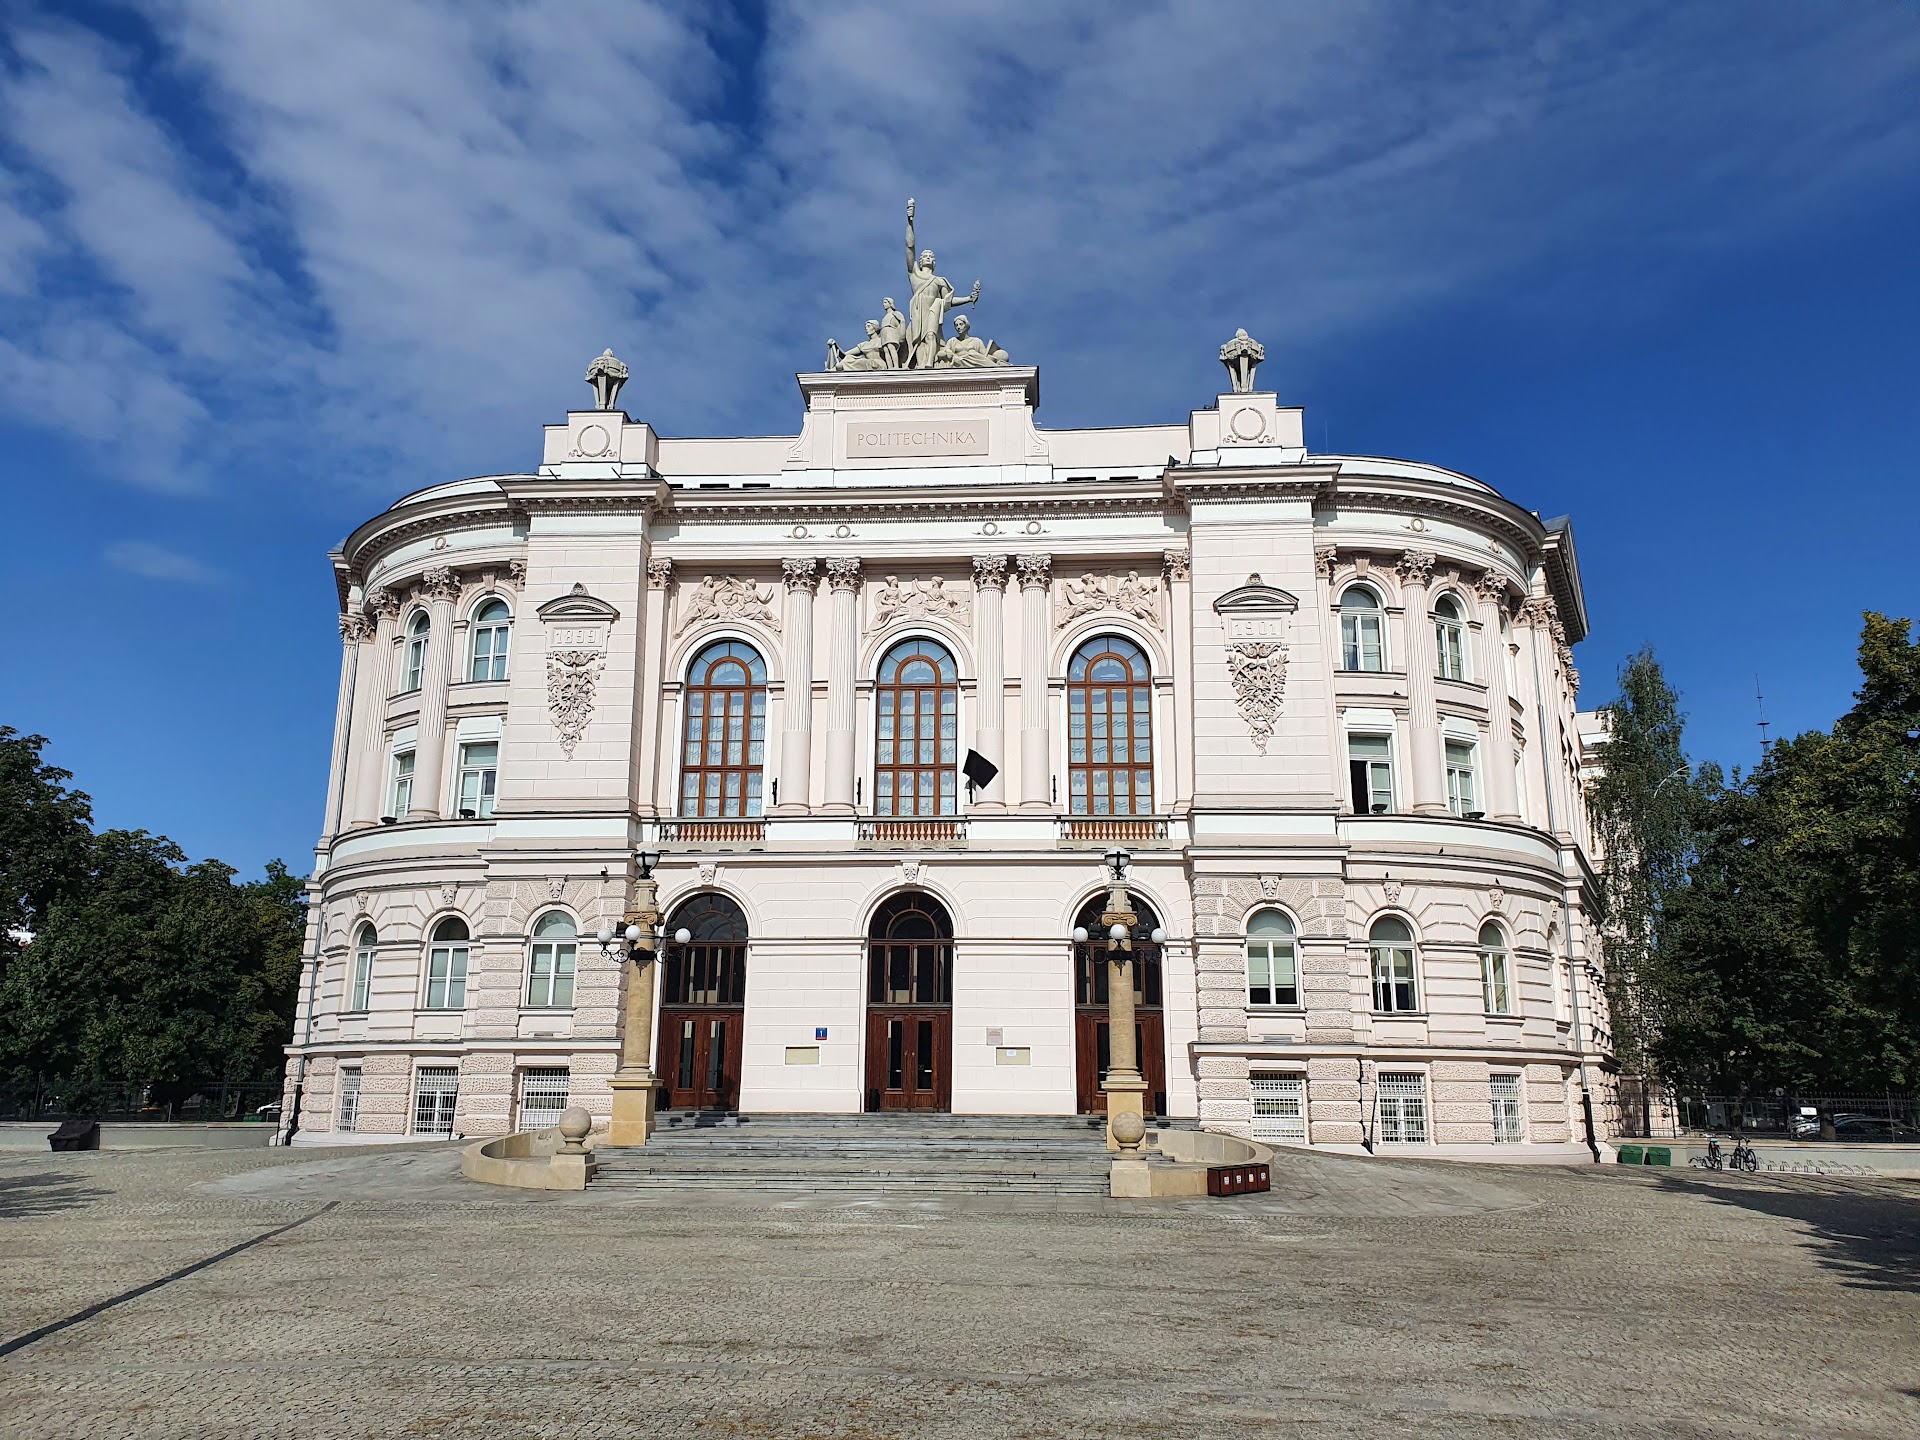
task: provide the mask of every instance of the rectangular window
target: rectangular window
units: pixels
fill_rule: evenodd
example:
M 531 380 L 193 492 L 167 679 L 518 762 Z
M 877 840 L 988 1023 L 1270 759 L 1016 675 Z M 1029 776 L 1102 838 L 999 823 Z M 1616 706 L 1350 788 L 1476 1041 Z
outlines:
M 1464 628 L 1456 619 L 1436 618 L 1434 624 L 1437 658 L 1437 677 L 1458 681 L 1466 680 Z
M 568 1108 L 570 1090 L 570 1069 L 566 1067 L 531 1067 L 521 1071 L 519 1091 L 519 1117 L 517 1129 L 525 1131 L 547 1128 L 558 1125 L 561 1114 Z
M 413 1135 L 449 1137 L 454 1133 L 454 1118 L 458 1092 L 458 1067 L 424 1067 L 417 1071 L 414 1110 Z
M 527 999 L 526 1004 L 531 1008 L 571 1007 L 573 1003 L 577 949 L 574 941 L 538 941 L 531 948 Z
M 469 950 L 465 942 L 435 944 L 430 951 L 429 958 L 425 1009 L 464 1009 Z
M 499 745 L 495 741 L 464 743 L 460 748 L 458 808 L 464 818 L 490 818 L 494 811 Z
M 1393 807 L 1393 789 L 1390 742 L 1386 735 L 1356 734 L 1348 735 L 1348 749 L 1354 811 L 1359 814 L 1390 813 Z
M 1291 939 L 1249 939 L 1247 950 L 1248 980 L 1248 1004 L 1252 1006 L 1273 1006 L 1296 1007 L 1300 1004 L 1295 948 Z
M 1513 1013 L 1513 1000 L 1510 955 L 1504 948 L 1489 948 L 1481 952 L 1483 976 L 1483 999 L 1486 1012 L 1491 1015 L 1509 1015 Z
M 1384 670 L 1383 618 L 1376 612 L 1356 613 L 1348 612 L 1341 615 L 1342 644 L 1342 669 L 1351 672 L 1379 672 Z
M 339 1089 L 336 1128 L 340 1133 L 354 1133 L 356 1129 L 361 1090 L 361 1069 L 356 1068 L 342 1068 L 339 1072 Z
M 1527 788 L 1523 753 L 1515 751 L 1514 762 L 1515 808 L 1522 823 L 1526 823 L 1527 811 Z
M 1521 1116 L 1520 1077 L 1515 1074 L 1495 1074 L 1490 1077 L 1491 1101 L 1494 1143 L 1517 1144 L 1523 1139 Z
M 1475 762 L 1475 746 L 1469 742 L 1448 739 L 1445 743 L 1445 759 L 1449 809 L 1456 817 L 1483 813 L 1477 797 Z
M 1306 1116 L 1304 1103 L 1305 1077 L 1301 1075 L 1254 1074 L 1251 1078 L 1253 1109 L 1253 1138 L 1258 1141 L 1305 1144 L 1307 1140 Z
M 1404 1013 L 1417 1011 L 1417 998 L 1414 971 L 1414 952 L 1409 946 L 1376 943 L 1372 948 L 1374 1007 L 1379 1013 Z
M 415 751 L 411 748 L 394 752 L 391 764 L 389 799 L 387 814 L 396 819 L 404 819 L 410 809 L 415 759 Z
M 350 1008 L 352 1012 L 360 1013 L 369 1010 L 371 977 L 375 952 L 370 945 L 363 945 L 355 953 Z
M 1380 1073 L 1377 1085 L 1378 1140 L 1386 1144 L 1426 1144 L 1428 1139 L 1425 1079 L 1421 1073 Z

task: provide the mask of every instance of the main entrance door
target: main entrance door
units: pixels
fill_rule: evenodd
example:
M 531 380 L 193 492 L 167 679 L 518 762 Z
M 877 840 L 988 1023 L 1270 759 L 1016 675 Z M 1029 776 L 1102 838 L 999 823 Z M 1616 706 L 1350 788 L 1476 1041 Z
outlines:
M 1107 1105 L 1101 1087 L 1111 1062 L 1111 1035 L 1108 1020 L 1110 969 L 1106 930 L 1099 922 L 1107 902 L 1104 894 L 1088 902 L 1075 923 L 1088 931 L 1090 941 L 1074 946 L 1076 1070 L 1078 1107 L 1082 1113 L 1104 1113 Z M 1148 905 L 1136 895 L 1132 905 L 1140 920 L 1133 937 L 1137 1056 L 1147 1088 L 1143 1101 L 1150 1114 L 1166 1113 L 1166 1079 L 1161 950 L 1149 937 L 1161 922 Z
M 679 906 L 667 922 L 656 1069 L 662 1083 L 659 1099 L 662 1108 L 735 1108 L 738 1103 L 744 1010 L 747 928 L 741 909 L 726 895 L 708 893 L 694 896 Z M 671 938 L 684 928 L 691 937 L 684 945 Z
M 884 903 L 874 917 L 869 938 L 869 1002 L 867 1036 L 867 1109 L 948 1111 L 951 1105 L 952 922 L 942 905 L 924 892 L 903 892 Z

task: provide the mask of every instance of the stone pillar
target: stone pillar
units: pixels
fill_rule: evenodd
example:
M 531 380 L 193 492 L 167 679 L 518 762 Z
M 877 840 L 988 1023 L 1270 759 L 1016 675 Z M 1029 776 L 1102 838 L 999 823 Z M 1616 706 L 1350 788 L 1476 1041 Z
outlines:
M 423 587 L 429 599 L 430 627 L 421 692 L 411 805 L 406 819 L 436 818 L 445 784 L 444 756 L 448 695 L 452 672 L 454 600 L 458 592 L 458 579 L 448 567 L 436 567 L 423 573 Z
M 356 687 L 355 763 L 351 822 L 354 827 L 376 825 L 383 812 L 386 763 L 384 718 L 395 666 L 394 641 L 399 608 L 398 599 L 387 590 L 376 590 L 368 595 L 371 627 L 366 639 L 368 648 Z
M 781 748 L 779 809 L 804 812 L 810 805 L 814 603 L 819 563 L 816 559 L 784 559 L 783 570 L 788 596 L 785 619 L 785 698 Z
M 661 918 L 658 908 L 656 883 L 649 877 L 634 881 L 635 901 L 620 926 L 637 925 L 642 933 L 632 950 L 635 958 L 645 955 L 645 964 L 637 964 L 628 982 L 622 1033 L 621 1065 L 609 1082 L 612 1092 L 612 1109 L 607 1143 L 611 1146 L 644 1146 L 654 1129 L 657 1083 L 651 1068 L 655 976 L 660 962 L 653 931 Z
M 1335 582 L 1339 563 L 1338 547 L 1328 545 L 1315 548 L 1316 612 L 1328 689 L 1324 711 L 1327 751 L 1332 769 L 1333 800 L 1336 811 L 1359 810 L 1352 792 L 1346 740 L 1340 705 L 1334 694 L 1341 663 L 1341 638 L 1336 608 L 1338 587 Z
M 1051 594 L 1050 555 L 1027 554 L 1016 557 L 1022 589 L 1022 638 L 1020 683 L 1022 722 L 1021 808 L 1046 809 L 1053 807 L 1049 782 L 1051 755 L 1048 733 L 1049 613 Z
M 1407 551 L 1397 567 L 1403 583 L 1411 741 L 1410 772 L 1413 806 L 1415 814 L 1436 815 L 1447 813 L 1436 690 L 1437 657 L 1428 606 L 1428 588 L 1435 559 L 1431 552 Z
M 661 750 L 677 755 L 678 733 L 663 741 L 663 728 L 667 722 L 667 709 L 662 700 L 669 601 L 673 562 L 666 557 L 648 559 L 646 566 L 647 584 L 643 635 L 645 648 L 641 661 L 642 684 L 635 698 L 634 750 L 636 761 L 630 783 L 636 814 L 651 816 L 674 813 L 676 792 L 670 781 L 663 796 L 659 773 Z
M 856 670 L 858 658 L 858 596 L 861 583 L 861 563 L 858 559 L 840 558 L 826 561 L 830 598 L 827 707 L 826 806 L 837 813 L 854 813 L 854 794 L 856 722 Z
M 1564 781 L 1564 766 L 1560 748 L 1561 736 L 1560 693 L 1553 674 L 1564 632 L 1551 596 L 1536 596 L 1527 600 L 1520 611 L 1525 630 L 1519 661 L 1531 693 L 1533 728 L 1537 731 L 1533 767 L 1541 776 L 1546 809 L 1535 819 L 1535 827 L 1559 835 L 1570 834 L 1571 808 Z
M 1124 883 L 1117 880 L 1110 888 L 1108 906 L 1100 919 L 1109 958 L 1108 1024 L 1110 1052 L 1108 1073 L 1101 1086 L 1106 1098 L 1108 1148 L 1130 1156 L 1138 1152 L 1144 1133 L 1144 1100 L 1146 1084 L 1140 1071 L 1136 1036 L 1137 1016 L 1134 992 L 1132 932 L 1139 922 Z M 1109 928 L 1117 924 L 1126 928 L 1126 939 L 1113 941 Z
M 352 745 L 358 738 L 356 694 L 365 640 L 373 627 L 358 606 L 358 593 L 356 589 L 350 608 L 338 618 L 343 650 L 337 696 L 335 725 L 323 825 L 323 842 L 338 833 L 347 823 L 345 812 L 348 768 Z
M 973 749 L 997 767 L 1004 769 L 1003 721 L 1005 679 L 1004 624 L 1007 556 L 986 555 L 973 557 L 978 670 L 976 716 Z M 997 798 L 976 801 L 980 808 L 1001 808 L 1010 789 L 1009 778 L 1004 773 L 996 777 Z
M 1483 604 L 1481 638 L 1476 655 L 1487 690 L 1490 722 L 1484 769 L 1488 771 L 1486 790 L 1491 815 L 1498 821 L 1517 823 L 1520 819 L 1515 772 L 1513 733 L 1508 676 L 1508 655 L 1501 627 L 1506 601 L 1506 581 L 1490 570 L 1481 577 L 1475 588 Z
M 1188 813 L 1194 793 L 1194 742 L 1192 693 L 1193 689 L 1191 553 L 1185 550 L 1165 550 L 1161 559 L 1169 591 L 1169 628 L 1174 681 L 1172 696 L 1175 723 L 1171 741 L 1171 796 L 1156 800 L 1155 808 L 1163 813 Z

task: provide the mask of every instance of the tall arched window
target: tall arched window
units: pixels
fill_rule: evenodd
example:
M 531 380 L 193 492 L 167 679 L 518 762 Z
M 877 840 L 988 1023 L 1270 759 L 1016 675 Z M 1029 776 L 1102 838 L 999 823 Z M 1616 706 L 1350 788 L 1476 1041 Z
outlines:
M 1248 922 L 1247 959 L 1249 1005 L 1299 1006 L 1300 999 L 1294 925 L 1284 913 L 1270 909 L 1257 912 Z
M 417 611 L 409 623 L 405 652 L 401 690 L 405 693 L 419 690 L 422 685 L 431 625 L 430 619 L 426 611 Z
M 567 1008 L 573 1005 L 577 955 L 577 926 L 572 917 L 563 911 L 551 911 L 541 917 L 534 928 L 530 951 L 526 1005 L 533 1008 Z
M 1492 1015 L 1509 1015 L 1514 1013 L 1514 996 L 1511 975 L 1511 959 L 1505 936 L 1499 925 L 1490 921 L 1480 929 L 1478 940 L 1482 973 L 1485 1012 Z
M 1385 669 L 1384 616 L 1378 597 L 1365 586 L 1353 585 L 1344 592 L 1339 603 L 1342 651 L 1341 668 L 1347 671 L 1381 671 Z
M 466 923 L 457 917 L 450 917 L 441 921 L 434 929 L 428 959 L 425 1009 L 464 1009 L 469 956 L 469 932 Z
M 1374 923 L 1369 934 L 1375 1011 L 1383 1014 L 1417 1011 L 1414 940 L 1410 927 L 1398 917 L 1384 916 Z
M 875 815 L 884 816 L 940 816 L 956 814 L 958 707 L 957 667 L 949 650 L 931 639 L 911 638 L 893 646 L 881 660 L 876 695 Z
M 747 918 L 737 903 L 723 893 L 703 891 L 677 905 L 665 924 L 668 937 L 687 931 L 687 942 L 670 937 L 662 952 L 663 978 L 657 1053 L 663 1082 L 662 1103 L 668 1108 L 728 1108 L 737 1102 L 740 1084 L 748 934 Z
M 689 668 L 685 697 L 681 814 L 687 817 L 759 817 L 762 813 L 762 778 L 765 739 L 766 671 L 763 659 L 749 644 L 724 640 L 702 649 Z
M 676 908 L 665 926 L 669 937 L 686 928 L 691 937 L 685 945 L 672 941 L 666 948 L 663 1005 L 743 1005 L 748 931 L 746 918 L 737 903 L 724 894 L 709 892 L 694 896 Z
M 875 913 L 869 929 L 869 1006 L 867 1024 L 867 1108 L 871 1110 L 945 1110 L 950 1104 L 953 931 L 950 915 L 937 899 L 922 892 L 904 892 L 887 899 Z
M 1468 679 L 1466 655 L 1466 627 L 1460 604 L 1455 596 L 1447 594 L 1439 597 L 1431 611 L 1436 645 L 1436 673 L 1439 678 L 1461 681 Z
M 1071 814 L 1100 816 L 1148 815 L 1153 808 L 1150 665 L 1141 647 L 1123 637 L 1106 635 L 1083 643 L 1070 659 L 1067 676 L 1069 789 Z
M 356 937 L 352 983 L 349 1009 L 353 1012 L 366 1012 L 370 1006 L 371 977 L 378 941 L 377 931 L 370 923 L 361 926 Z
M 952 997 L 953 924 L 944 906 L 925 892 L 909 891 L 892 897 L 876 912 L 870 928 L 870 1000 L 876 1004 L 912 1005 L 951 1004 Z
M 473 615 L 469 681 L 505 680 L 507 674 L 508 653 L 512 618 L 507 602 L 496 597 L 484 601 Z

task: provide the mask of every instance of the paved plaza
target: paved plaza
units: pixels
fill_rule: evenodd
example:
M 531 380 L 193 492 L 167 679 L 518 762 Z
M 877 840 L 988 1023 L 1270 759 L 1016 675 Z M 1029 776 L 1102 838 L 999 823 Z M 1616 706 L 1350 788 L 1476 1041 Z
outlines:
M 1012 1437 L 1131 1436 L 1912 1436 L 1920 1427 L 1920 1186 L 1896 1182 L 1455 1165 L 1283 1154 L 1270 1195 L 1210 1203 L 947 1197 L 922 1202 L 817 1196 L 500 1193 L 459 1180 L 455 1149 L 0 1153 L 0 1428 L 7 1437 L 340 1436 Z

